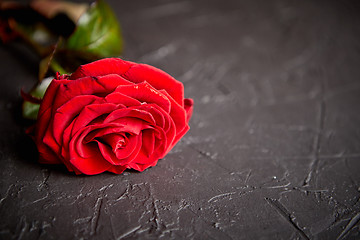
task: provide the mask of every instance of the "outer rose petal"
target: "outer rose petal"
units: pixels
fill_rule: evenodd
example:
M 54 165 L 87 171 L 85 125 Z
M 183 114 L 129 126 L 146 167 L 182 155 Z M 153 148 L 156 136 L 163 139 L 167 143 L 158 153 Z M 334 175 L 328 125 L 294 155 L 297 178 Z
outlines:
M 192 115 L 193 111 L 193 100 L 191 99 L 184 99 L 184 108 L 186 112 L 187 116 L 186 118 L 186 122 L 188 123 Z
M 130 81 L 134 83 L 139 83 L 146 81 L 150 83 L 153 87 L 159 90 L 164 89 L 181 105 L 183 105 L 183 99 L 184 97 L 183 90 L 184 92 L 182 83 L 176 80 L 168 74 L 161 70 L 145 64 L 138 64 L 120 59 L 116 58 L 106 58 L 81 66 L 71 75 L 70 79 L 76 79 L 88 76 L 104 76 L 110 74 L 117 74 L 123 76 Z
M 126 166 L 115 165 L 111 166 L 108 170 L 108 171 L 116 174 L 120 174 L 124 172 L 124 170 L 128 169 L 127 168 Z
M 42 163 L 46 163 L 49 162 L 50 164 L 59 163 L 59 160 L 56 154 L 53 150 L 43 143 L 43 138 L 49 125 L 50 121 L 52 117 L 52 108 L 54 100 L 54 96 L 55 96 L 61 83 L 68 81 L 66 80 L 53 80 L 46 92 L 43 100 L 41 104 L 39 109 L 38 118 L 35 128 L 35 134 L 34 139 L 40 154 L 40 159 L 38 160 Z
M 89 175 L 93 175 L 101 173 L 108 170 L 112 165 L 103 159 L 103 157 L 99 154 L 91 158 L 82 158 L 78 156 L 72 156 L 70 160 L 70 163 L 75 166 L 78 170 L 85 174 Z
M 73 79 L 77 79 L 88 76 L 102 76 L 110 74 L 116 74 L 121 75 L 125 73 L 132 66 L 136 64 L 134 63 L 129 61 L 125 61 L 121 59 L 117 58 L 106 58 L 84 65 L 80 66 L 71 76 L 70 79 L 75 80 Z
M 128 86 L 119 86 L 115 91 L 131 97 L 136 99 L 144 103 L 154 103 L 158 105 L 162 108 L 167 112 L 170 112 L 171 108 L 171 103 L 168 97 L 160 91 L 158 91 L 146 82 L 141 83 Z
M 66 83 L 60 83 L 57 92 L 61 92 L 55 96 L 52 108 L 57 108 L 65 103 L 69 100 L 76 96 L 83 95 L 90 95 L 103 96 L 113 92 L 116 87 L 120 85 L 122 86 L 128 85 L 132 85 L 132 83 L 117 75 L 113 75 L 94 77 L 95 76 L 81 78 L 74 81 L 69 81 L 68 79 Z M 51 82 L 50 86 L 53 84 Z
M 124 74 L 125 78 L 130 80 L 135 83 L 139 83 L 145 81 L 149 82 L 153 87 L 159 90 L 163 89 L 167 91 L 173 98 L 178 104 L 183 105 L 184 94 L 183 93 L 184 91 L 183 84 L 161 70 L 145 64 L 139 64 L 133 66 Z
M 171 108 L 170 115 L 172 118 L 175 124 L 177 133 L 182 131 L 187 124 L 186 119 L 186 114 L 184 108 L 181 106 L 176 102 L 174 100 L 167 92 L 162 90 L 161 92 L 166 96 L 167 96 L 171 103 Z

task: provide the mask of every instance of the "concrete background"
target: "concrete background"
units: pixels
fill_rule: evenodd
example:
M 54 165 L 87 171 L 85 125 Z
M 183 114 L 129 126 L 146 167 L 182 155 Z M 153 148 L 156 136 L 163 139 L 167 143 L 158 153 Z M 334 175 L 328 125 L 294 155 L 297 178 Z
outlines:
M 271 1 L 207 0 L 185 1 L 163 0 L 148 1 L 142 0 L 122 1 L 108 0 L 121 23 L 126 44 L 123 59 L 150 64 L 163 69 L 185 84 L 185 96 L 195 99 L 195 107 L 190 130 L 180 143 L 156 166 L 141 173 L 128 171 L 121 175 L 107 173 L 94 176 L 76 176 L 67 172 L 63 166 L 38 165 L 35 145 L 24 133 L 26 125 L 19 117 L 21 98 L 19 94 L 21 87 L 28 89 L 36 82 L 38 59 L 27 49 L 19 45 L 0 47 L 0 135 L 1 182 L 0 187 L 0 239 L 296 239 L 360 239 L 360 106 L 360 4 L 356 1 L 293 1 L 277 0 Z

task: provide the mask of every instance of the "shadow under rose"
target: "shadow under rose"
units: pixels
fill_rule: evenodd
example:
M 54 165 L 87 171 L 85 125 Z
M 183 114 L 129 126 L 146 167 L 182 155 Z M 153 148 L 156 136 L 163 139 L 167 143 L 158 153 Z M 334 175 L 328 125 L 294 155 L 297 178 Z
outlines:
M 21 168 L 38 169 L 40 173 L 42 169 L 46 169 L 68 175 L 73 175 L 68 172 L 65 166 L 59 164 L 57 165 L 50 165 L 40 164 L 38 161 L 39 156 L 37 148 L 35 143 L 32 139 L 31 136 L 26 133 L 26 130 L 36 123 L 35 121 L 22 118 L 22 112 L 21 114 L 22 100 L 18 99 L 11 105 L 13 106 L 9 109 L 13 124 L 15 124 L 16 131 L 13 133 L 13 137 L 7 141 L 8 150 L 13 159 L 21 162 L 21 164 L 25 164 L 25 166 L 20 166 Z

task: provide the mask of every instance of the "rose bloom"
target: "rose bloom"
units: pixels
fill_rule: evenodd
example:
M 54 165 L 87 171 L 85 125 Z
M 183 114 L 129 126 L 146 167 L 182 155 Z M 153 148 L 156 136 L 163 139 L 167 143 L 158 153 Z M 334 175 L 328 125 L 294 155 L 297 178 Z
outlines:
M 140 171 L 155 165 L 159 159 L 165 156 L 189 129 L 188 123 L 192 113 L 193 105 L 192 99 L 184 99 L 183 84 L 161 70 L 145 64 L 138 64 L 116 58 L 107 58 L 81 66 L 71 75 L 58 75 L 50 84 L 45 94 L 41 104 L 34 132 L 34 139 L 39 152 L 39 162 L 49 164 L 65 164 L 69 171 L 91 175 L 107 171 L 119 174 L 126 169 L 134 169 Z

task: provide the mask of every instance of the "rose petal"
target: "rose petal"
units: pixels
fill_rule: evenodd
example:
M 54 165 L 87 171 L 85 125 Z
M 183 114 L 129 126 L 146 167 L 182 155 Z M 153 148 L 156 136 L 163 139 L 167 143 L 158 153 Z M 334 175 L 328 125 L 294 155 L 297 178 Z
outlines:
M 65 84 L 71 81 L 67 80 L 59 80 L 53 79 L 49 86 L 48 87 L 44 95 L 42 102 L 40 106 L 38 117 L 38 120 L 48 121 L 49 119 L 50 118 L 43 117 L 44 111 L 45 113 L 48 109 L 52 109 L 54 105 L 54 101 L 58 91 L 61 84 Z
M 39 163 L 46 164 L 57 164 L 62 163 L 61 161 L 48 147 L 41 145 L 42 146 L 38 146 L 38 151 L 40 156 L 39 159 Z
M 104 159 L 100 154 L 93 156 L 90 158 L 80 158 L 82 157 L 76 155 L 72 156 L 71 155 L 70 161 L 78 170 L 85 174 L 90 175 L 98 174 L 103 172 L 109 169 L 112 165 L 105 160 Z
M 154 132 L 151 130 L 145 130 L 141 133 L 143 134 L 142 141 L 143 149 L 146 156 L 149 157 L 153 154 L 154 150 L 155 139 Z
M 154 88 L 146 82 L 145 82 L 134 85 L 120 86 L 116 88 L 115 92 L 119 92 L 136 99 L 142 102 L 149 103 L 154 103 L 158 105 L 162 108 L 167 112 L 170 112 L 171 105 L 169 99 L 163 94 L 159 91 Z
M 119 149 L 123 148 L 127 145 L 128 141 L 126 134 L 122 133 L 113 133 L 111 134 L 103 135 L 102 137 L 98 138 L 98 141 L 103 143 L 106 145 L 110 146 L 114 154 L 115 154 L 117 149 Z
M 157 89 L 164 89 L 181 105 L 183 105 L 183 84 L 172 77 L 168 74 L 161 70 L 145 64 L 138 64 L 117 58 L 106 58 L 84 65 L 80 66 L 70 77 L 70 79 L 77 79 L 82 78 L 88 76 L 104 76 L 110 74 L 115 74 L 122 75 L 131 82 L 138 83 L 145 81 L 149 82 L 151 85 Z
M 123 164 L 128 163 L 126 162 L 131 161 L 134 159 L 141 148 L 141 144 L 138 142 L 141 140 L 142 136 L 141 135 L 139 136 L 133 136 L 129 137 L 128 141 L 127 146 L 121 149 L 117 149 L 115 153 L 117 158 L 122 160 L 126 160 Z
M 54 112 L 54 108 L 52 112 L 53 117 L 50 121 L 48 128 L 43 138 L 43 143 L 50 147 L 57 155 L 60 149 L 61 137 L 63 131 L 67 124 L 72 121 L 77 114 L 88 104 L 92 102 L 98 102 L 102 100 L 96 96 L 88 95 L 79 96 L 75 97 L 67 102 Z
M 101 129 L 105 127 L 109 127 L 109 125 L 99 124 L 98 125 L 94 125 L 86 126 L 78 131 L 75 135 L 70 138 L 69 139 L 68 147 L 68 151 L 76 151 L 76 154 L 83 158 L 89 158 L 93 155 L 94 147 L 92 143 L 87 140 L 87 136 L 93 131 L 97 129 Z
M 83 144 L 85 143 L 84 139 L 91 130 L 93 128 L 89 127 L 85 127 L 85 128 L 78 132 L 81 134 L 76 134 L 72 139 L 70 142 L 70 151 L 76 151 L 77 156 L 78 155 L 82 158 L 90 158 L 93 154 L 94 156 L 94 146 L 90 144 Z
M 97 174 L 103 172 L 110 168 L 111 164 L 103 158 L 103 157 L 97 149 L 93 147 L 89 147 L 83 144 L 82 145 L 82 141 L 86 132 L 90 131 L 90 127 L 86 127 L 81 134 L 79 133 L 70 141 L 69 148 L 69 153 L 70 163 L 80 171 L 85 174 L 90 174 L 88 175 Z M 85 156 L 87 157 L 81 157 L 81 155 Z
M 149 112 L 156 120 L 156 125 L 162 128 L 163 130 L 166 134 L 167 139 L 169 143 L 170 144 L 173 140 L 176 134 L 176 129 L 175 124 L 172 118 L 165 111 L 155 104 L 146 104 L 138 107 L 139 109 L 143 109 Z M 163 121 L 165 122 L 162 124 L 158 124 Z
M 184 108 L 186 112 L 186 122 L 190 122 L 189 121 L 192 115 L 193 111 L 193 103 L 194 105 L 193 99 L 186 98 L 185 100 L 184 98 Z
M 87 143 L 93 141 L 95 138 L 114 133 L 119 133 L 123 132 L 123 126 L 119 126 L 118 124 L 114 123 L 109 123 L 111 124 L 101 125 L 103 127 L 99 128 L 96 128 L 96 125 L 92 126 L 97 129 L 91 131 L 84 139 L 85 143 Z
M 176 127 L 176 131 L 177 133 L 182 131 L 186 125 L 186 113 L 183 107 L 181 106 L 176 102 L 174 100 L 167 92 L 162 90 L 161 92 L 168 97 L 168 98 L 171 103 L 171 108 L 170 115 L 174 122 Z
M 130 147 L 134 149 L 131 153 L 131 154 L 126 157 L 124 157 L 126 155 L 124 152 L 124 156 L 122 156 L 121 155 L 122 153 L 120 152 L 118 153 L 119 157 L 123 157 L 123 158 L 121 164 L 126 164 L 126 165 L 131 162 L 135 160 L 133 159 L 136 159 L 142 147 L 142 140 L 141 142 L 142 137 L 142 133 L 141 132 L 139 133 L 141 134 L 132 136 L 133 139 L 131 139 L 132 142 Z
M 119 92 L 113 92 L 105 97 L 105 100 L 109 103 L 122 104 L 128 107 L 134 106 L 138 106 L 141 105 L 141 102 L 136 99 L 126 95 Z
M 165 120 L 164 114 L 167 115 L 168 115 L 164 110 L 160 108 L 155 104 L 143 104 L 143 105 L 136 107 L 136 109 L 148 112 L 152 117 L 153 120 L 154 118 L 154 124 L 163 128 L 167 128 L 168 126 L 167 122 Z
M 46 163 L 43 160 L 48 159 L 49 162 L 58 162 L 56 152 L 55 153 L 51 147 L 52 143 L 50 143 L 50 147 L 48 144 L 44 143 L 44 136 L 49 125 L 48 121 L 44 121 L 52 116 L 51 115 L 51 110 L 49 107 L 46 111 L 42 112 L 42 115 L 46 118 L 44 118 L 40 121 L 38 121 L 36 126 L 38 130 L 36 133 L 34 138 L 39 152 L 42 157 L 43 155 L 42 159 L 42 163 Z M 43 126 L 43 128 L 40 127 Z M 39 124 L 44 124 L 42 125 Z
M 45 134 L 48 130 L 49 125 L 52 114 L 52 107 L 54 100 L 54 96 L 56 96 L 60 85 L 62 82 L 66 82 L 69 80 L 58 80 L 54 79 L 50 85 L 45 93 L 44 98 L 40 107 L 38 115 L 38 118 L 35 129 L 35 134 L 34 139 L 40 154 L 41 162 L 44 163 L 47 161 L 50 163 L 57 163 L 59 160 L 56 154 L 53 150 L 43 143 L 43 138 Z
M 108 171 L 116 174 L 120 174 L 124 172 L 124 169 L 125 171 L 127 167 L 126 166 L 116 165 L 116 166 L 115 165 L 111 166 L 108 170 Z
M 147 164 L 131 163 L 128 165 L 128 168 L 132 168 L 133 169 L 141 172 L 148 168 L 156 165 L 158 161 L 158 159 L 154 159 L 153 162 Z
M 80 66 L 70 77 L 70 79 L 77 79 L 88 76 L 102 76 L 110 74 L 116 74 L 121 75 L 125 73 L 129 68 L 135 64 L 136 63 L 134 63 L 117 58 L 106 58 L 84 65 Z
M 99 149 L 103 158 L 105 159 L 110 163 L 114 165 L 120 165 L 116 163 L 119 161 L 118 160 L 110 147 L 103 143 L 99 141 L 96 141 Z
M 81 174 L 83 173 L 80 171 L 73 165 L 68 161 L 64 161 L 63 163 L 70 172 L 76 172 L 74 173 L 78 175 Z
M 111 113 L 112 112 L 120 106 L 110 103 L 104 103 L 102 104 L 95 104 L 89 105 L 84 108 L 76 119 L 73 127 L 71 135 L 73 135 L 82 128 L 90 123 L 95 119 L 105 114 Z
M 153 128 L 141 119 L 133 118 L 129 117 L 125 117 L 115 120 L 113 123 L 117 124 L 119 126 L 123 126 L 122 130 L 125 132 L 130 133 L 135 135 L 139 135 L 142 130 L 151 128 Z
M 138 154 L 141 148 L 141 143 L 139 143 L 139 139 L 141 139 L 141 134 L 137 136 L 132 136 L 129 140 L 128 145 L 124 148 L 120 150 L 115 150 L 115 154 L 113 147 L 109 146 L 109 145 L 97 140 L 98 145 L 101 152 L 105 159 L 111 163 L 115 165 L 125 165 L 129 162 L 133 160 Z
M 69 125 L 64 131 L 61 147 L 61 149 L 60 151 L 62 159 L 64 162 L 69 161 L 69 145 L 71 138 L 71 134 L 74 123 L 74 121 L 72 121 Z
M 65 129 L 84 108 L 88 105 L 93 103 L 94 101 L 99 99 L 98 97 L 89 95 L 84 95 L 80 96 L 77 96 L 72 99 L 60 107 L 56 112 L 53 119 L 53 124 L 57 127 L 53 128 L 53 134 L 55 139 L 57 143 L 61 143 L 63 134 Z
M 65 82 L 59 85 L 58 91 L 62 94 L 58 94 L 52 106 L 53 108 L 57 108 L 65 103 L 69 100 L 76 96 L 83 95 L 89 95 L 104 96 L 114 91 L 117 86 L 122 85 L 128 85 L 133 83 L 126 80 L 118 75 L 113 74 L 111 75 L 95 77 L 86 77 L 75 80 Z
M 165 133 L 161 130 L 163 129 L 154 129 L 155 138 L 155 145 L 158 146 L 154 149 L 154 153 L 149 156 L 147 154 L 144 148 L 141 149 L 141 150 L 134 160 L 129 163 L 130 164 L 128 165 L 137 170 L 140 169 L 137 165 L 140 164 L 143 166 L 147 165 L 148 166 L 152 165 L 153 163 L 163 156 L 163 154 L 167 145 L 167 141 L 165 135 Z M 138 171 L 143 171 L 144 169 L 140 170 Z M 143 141 L 143 145 L 144 143 L 146 141 Z
M 178 104 L 182 106 L 184 97 L 183 93 L 184 91 L 183 84 L 175 79 L 173 77 L 161 70 L 146 64 L 138 64 L 132 66 L 124 75 L 125 78 L 135 83 L 140 83 L 144 81 L 148 82 L 152 86 L 158 90 L 165 89 L 169 94 Z
M 155 147 L 154 151 L 156 156 L 156 158 L 160 158 L 164 157 L 166 153 L 166 149 L 169 148 L 169 147 L 173 141 L 173 138 L 169 139 L 167 137 L 165 132 L 160 128 L 158 127 L 154 129 L 155 141 L 154 145 Z M 145 163 L 144 161 L 143 163 Z
M 148 112 L 140 109 L 134 108 L 130 107 L 132 108 L 128 108 L 118 109 L 112 112 L 108 115 L 104 121 L 104 123 L 108 123 L 116 121 L 119 122 L 118 120 L 125 117 L 130 118 L 134 118 L 134 121 L 142 120 L 142 121 L 147 123 L 148 124 L 155 124 L 155 120 L 152 115 Z M 145 124 L 146 123 L 141 123 L 141 125 Z

